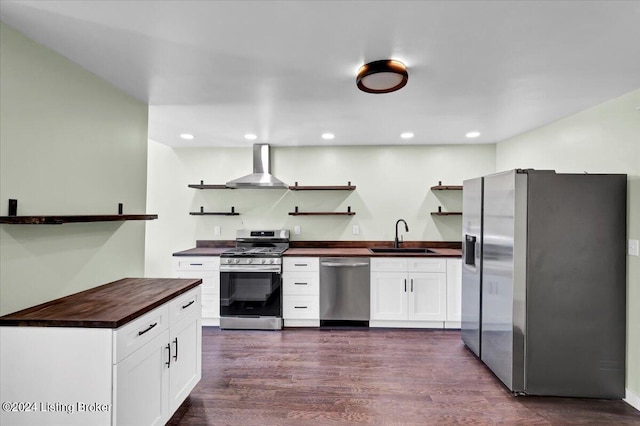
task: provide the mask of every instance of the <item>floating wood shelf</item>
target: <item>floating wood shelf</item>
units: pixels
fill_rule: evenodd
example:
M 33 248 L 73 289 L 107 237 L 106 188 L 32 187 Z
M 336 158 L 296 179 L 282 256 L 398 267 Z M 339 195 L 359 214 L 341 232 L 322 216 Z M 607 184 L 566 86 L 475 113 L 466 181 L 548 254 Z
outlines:
M 356 185 L 351 185 L 350 180 L 347 185 L 343 186 L 299 186 L 297 181 L 294 186 L 289 186 L 289 190 L 296 191 L 322 190 L 343 190 L 352 191 L 356 189 Z
M 200 189 L 236 189 L 234 188 L 228 187 L 224 184 L 204 184 L 204 181 L 200 181 L 200 184 L 189 184 L 188 186 L 189 188 Z
M 462 212 L 442 212 L 438 211 L 440 212 L 431 212 L 431 215 L 438 216 L 447 216 L 458 215 L 462 215 Z
M 308 215 L 306 216 L 315 215 L 338 215 L 347 216 L 356 215 L 354 214 L 356 213 L 351 211 L 351 207 L 349 206 L 346 212 L 300 212 L 297 206 L 296 206 L 294 212 L 289 212 L 289 215 L 295 216 L 299 216 Z
M 199 212 L 190 212 L 190 215 L 208 215 L 229 216 L 233 216 L 240 215 L 240 213 L 236 212 L 235 211 L 235 207 L 231 206 L 231 211 L 227 212 L 205 212 L 203 207 L 201 207 Z
M 433 186 L 432 185 L 431 190 L 462 190 L 463 188 L 463 186 L 450 185 L 439 185 L 435 186 Z
M 137 215 L 127 214 L 121 214 L 117 215 L 62 215 L 18 216 L 4 216 L 0 217 L 0 223 L 7 224 L 21 224 L 44 225 L 55 225 L 69 223 L 96 222 L 113 221 L 148 220 L 153 220 L 158 218 L 158 214 L 141 214 Z

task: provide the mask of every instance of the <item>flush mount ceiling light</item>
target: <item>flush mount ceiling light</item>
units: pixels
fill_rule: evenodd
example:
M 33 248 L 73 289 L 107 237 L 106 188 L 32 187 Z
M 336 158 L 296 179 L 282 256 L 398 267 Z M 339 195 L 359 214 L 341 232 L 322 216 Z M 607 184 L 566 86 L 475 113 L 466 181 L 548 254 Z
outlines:
M 408 80 L 408 73 L 405 65 L 399 61 L 393 60 L 378 60 L 364 65 L 358 70 L 357 77 L 357 85 L 360 90 L 369 93 L 389 93 L 400 89 L 405 86 Z
M 185 140 L 192 140 L 194 139 L 194 135 L 186 133 L 182 133 L 184 134 L 180 134 L 180 138 L 181 138 Z
M 244 138 L 248 140 L 255 140 L 257 139 L 257 135 L 256 134 L 248 133 L 244 135 Z
M 480 132 L 476 131 L 472 131 L 465 134 L 467 135 L 464 135 L 468 138 L 476 138 L 480 136 Z
M 332 133 L 324 133 L 320 136 L 324 139 L 327 140 L 331 140 L 335 138 L 335 135 Z
M 411 132 L 405 132 L 400 135 L 402 139 L 410 139 L 414 137 L 414 134 Z

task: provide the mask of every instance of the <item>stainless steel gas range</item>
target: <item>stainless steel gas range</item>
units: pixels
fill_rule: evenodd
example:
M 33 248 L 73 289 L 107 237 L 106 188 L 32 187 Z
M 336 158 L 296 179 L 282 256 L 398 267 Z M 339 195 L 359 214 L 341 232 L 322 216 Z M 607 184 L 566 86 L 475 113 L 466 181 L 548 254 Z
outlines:
M 236 247 L 221 254 L 220 275 L 220 329 L 257 329 L 278 330 L 282 328 L 282 255 L 289 246 L 289 230 L 237 230 Z

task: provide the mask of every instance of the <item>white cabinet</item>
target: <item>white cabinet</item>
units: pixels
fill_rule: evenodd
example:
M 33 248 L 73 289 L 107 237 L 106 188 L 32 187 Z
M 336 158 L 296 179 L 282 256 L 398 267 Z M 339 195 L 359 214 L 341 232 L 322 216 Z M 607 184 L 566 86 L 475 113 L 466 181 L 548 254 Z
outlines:
M 176 298 L 169 303 L 170 327 L 170 334 L 169 349 L 171 356 L 168 366 L 169 376 L 169 412 L 174 413 L 201 379 L 202 327 L 200 311 L 196 308 L 200 306 L 199 294 L 189 292 Z
M 217 256 L 173 256 L 173 273 L 175 278 L 200 278 L 203 280 L 202 289 L 202 324 L 205 326 L 219 326 L 220 316 L 220 298 L 219 294 L 220 288 L 220 258 Z
M 446 258 L 447 268 L 447 316 L 445 324 L 445 328 L 461 328 L 461 299 L 462 277 L 462 262 L 460 258 Z
M 116 402 L 114 409 L 115 424 L 119 426 L 124 425 L 162 425 L 169 417 L 168 413 L 169 371 L 165 366 L 169 358 L 168 347 L 169 343 L 169 331 L 165 330 L 153 340 L 114 366 L 114 395 Z
M 296 327 L 318 327 L 320 324 L 319 313 L 319 258 L 307 257 L 283 257 L 283 318 L 285 326 Z
M 137 349 L 135 344 L 114 346 L 115 358 L 116 363 L 113 368 L 115 409 L 114 416 L 117 425 L 163 425 L 183 402 L 201 378 L 201 313 L 199 309 L 201 292 L 199 287 L 179 296 L 130 323 L 114 331 L 114 342 L 128 342 L 132 339 L 152 339 Z
M 116 329 L 100 328 L 13 326 L 0 326 L 0 369 L 2 376 L 0 391 L 4 401 L 32 401 L 36 404 L 28 414 L 23 411 L 0 411 L 0 424 L 23 425 L 61 424 L 70 425 L 164 425 L 201 379 L 201 333 L 200 286 L 197 286 Z
M 446 319 L 447 284 L 446 279 L 446 260 L 442 258 L 381 258 L 371 258 L 371 314 L 370 327 L 405 327 L 428 328 L 442 328 Z

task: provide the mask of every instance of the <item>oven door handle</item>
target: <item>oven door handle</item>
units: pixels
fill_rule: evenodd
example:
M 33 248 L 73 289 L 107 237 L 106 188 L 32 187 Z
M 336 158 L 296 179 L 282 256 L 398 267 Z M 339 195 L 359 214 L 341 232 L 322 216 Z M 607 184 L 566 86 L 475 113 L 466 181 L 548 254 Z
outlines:
M 220 265 L 220 272 L 255 272 L 259 273 L 262 272 L 280 272 L 281 270 L 280 265 L 274 265 L 254 267 L 249 267 L 245 265 Z

